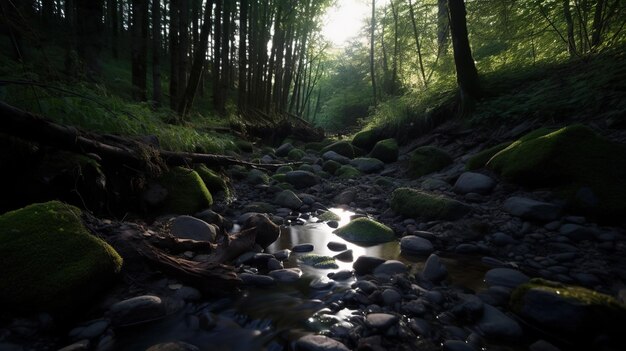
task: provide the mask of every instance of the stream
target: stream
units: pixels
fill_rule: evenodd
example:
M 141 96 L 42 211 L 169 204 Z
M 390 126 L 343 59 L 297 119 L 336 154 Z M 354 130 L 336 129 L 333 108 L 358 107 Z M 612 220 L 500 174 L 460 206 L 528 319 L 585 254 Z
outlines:
M 344 308 L 334 312 L 326 306 L 339 300 L 355 281 L 354 277 L 337 283 L 326 289 L 314 289 L 309 286 L 315 280 L 328 280 L 327 274 L 341 270 L 351 270 L 353 262 L 336 261 L 338 269 L 319 269 L 299 263 L 298 258 L 306 253 L 291 252 L 290 258 L 283 262 L 285 268 L 299 267 L 302 271 L 302 276 L 297 282 L 289 284 L 281 283 L 268 288 L 249 288 L 235 297 L 186 304 L 176 312 L 160 320 L 151 323 L 119 330 L 117 335 L 119 350 L 134 350 L 145 349 L 157 343 L 180 340 L 196 345 L 202 350 L 286 350 L 289 343 L 306 334 L 323 333 L 336 323 L 348 321 L 351 315 L 359 312 Z M 426 257 L 410 256 L 401 253 L 398 241 L 369 246 L 361 246 L 344 240 L 333 233 L 333 229 L 323 222 L 317 223 L 317 218 L 311 216 L 304 225 L 282 226 L 280 237 L 265 251 L 272 253 L 305 243 L 314 244 L 313 254 L 332 256 L 338 254 L 326 246 L 331 241 L 343 243 L 353 252 L 354 261 L 361 255 L 375 256 L 387 260 L 398 260 L 408 265 L 411 275 L 422 270 Z M 483 277 L 487 267 L 475 256 L 443 255 L 442 259 L 448 268 L 450 284 L 477 291 L 485 288 Z M 347 224 L 354 213 L 337 209 L 331 210 L 340 216 L 339 227 Z

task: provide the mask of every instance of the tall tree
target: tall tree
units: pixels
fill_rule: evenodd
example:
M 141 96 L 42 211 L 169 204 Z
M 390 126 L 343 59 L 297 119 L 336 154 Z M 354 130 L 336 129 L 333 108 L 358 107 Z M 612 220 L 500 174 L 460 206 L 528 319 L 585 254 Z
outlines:
M 189 5 L 189 0 L 178 0 L 180 5 L 179 20 L 179 48 L 178 52 L 179 56 L 179 71 L 178 78 L 179 78 L 177 91 L 180 95 L 177 97 L 179 105 L 187 83 L 187 79 L 189 63 L 190 40 L 189 21 L 190 10 Z
M 135 100 L 143 101 L 147 101 L 147 56 L 148 34 L 148 0 L 132 0 L 132 26 L 131 30 L 132 34 L 132 74 L 133 96 Z
M 111 46 L 112 54 L 114 58 L 118 58 L 119 53 L 118 48 L 119 23 L 118 4 L 117 5 L 118 0 L 107 0 L 108 19 L 110 35 L 110 42 Z
M 170 82 L 169 86 L 170 102 L 170 108 L 173 110 L 177 110 L 178 105 L 179 89 L 179 59 L 180 57 L 179 52 L 180 48 L 178 35 L 179 31 L 179 0 L 170 0 L 169 33 L 169 39 L 170 45 L 169 49 L 170 59 Z
M 161 106 L 162 100 L 161 77 L 160 61 L 161 49 L 161 0 L 152 0 L 152 69 L 153 93 L 152 100 L 157 108 Z
M 417 50 L 419 67 L 422 79 L 422 82 L 426 88 L 428 84 L 426 76 L 424 67 L 423 58 L 419 33 L 417 26 L 415 12 L 411 0 L 409 0 L 409 11 L 411 19 L 416 47 Z
M 101 66 L 100 55 L 102 48 L 103 26 L 102 22 L 103 14 L 103 0 L 76 0 L 76 12 L 77 48 L 77 52 L 84 62 L 87 76 L 93 79 L 101 74 Z
M 374 54 L 375 50 L 375 28 L 376 24 L 375 15 L 375 0 L 372 0 L 371 13 L 371 17 L 370 40 L 370 70 L 372 86 L 373 96 L 373 103 L 375 107 L 377 104 L 377 92 L 375 72 L 375 58 Z
M 570 0 L 563 0 L 563 12 L 567 27 L 567 37 L 568 51 L 571 57 L 574 57 L 577 53 L 574 29 L 574 22 L 572 18 L 570 4 Z
M 239 64 L 238 87 L 238 104 L 240 111 L 245 107 L 247 88 L 246 84 L 247 80 L 246 69 L 247 71 L 247 60 L 246 53 L 248 29 L 248 0 L 240 0 L 239 29 Z
M 438 0 L 437 25 L 437 35 L 438 51 L 438 55 L 440 56 L 446 53 L 448 48 L 449 35 L 450 31 L 449 24 L 449 15 L 448 11 L 447 0 Z
M 221 24 L 221 17 L 223 0 L 215 0 L 216 2 L 214 17 L 213 44 L 213 68 L 212 77 L 213 83 L 213 102 L 215 109 L 219 112 L 224 112 L 224 103 L 222 100 L 222 95 L 220 91 L 221 74 L 220 69 L 222 31 Z
M 460 99 L 460 115 L 466 115 L 470 113 L 476 99 L 480 97 L 480 89 L 478 79 L 478 73 L 473 59 L 468 37 L 468 33 L 466 19 L 466 12 L 464 0 L 448 0 L 451 34 L 454 54 L 454 58 L 457 75 L 457 82 L 459 87 Z

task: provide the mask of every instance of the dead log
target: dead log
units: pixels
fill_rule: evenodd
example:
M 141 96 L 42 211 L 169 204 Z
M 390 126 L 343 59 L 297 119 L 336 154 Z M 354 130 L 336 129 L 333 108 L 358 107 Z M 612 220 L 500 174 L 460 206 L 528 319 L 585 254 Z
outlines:
M 116 136 L 109 136 L 83 130 L 76 127 L 61 125 L 43 117 L 22 110 L 0 101 L 0 132 L 8 135 L 54 147 L 83 154 L 90 153 L 96 154 L 105 162 L 124 165 L 143 171 L 152 171 L 164 162 L 169 166 L 189 166 L 195 163 L 203 163 L 210 167 L 233 165 L 241 165 L 254 168 L 276 169 L 286 165 L 295 165 L 295 163 L 277 164 L 256 164 L 225 155 L 176 152 L 159 149 L 151 145 L 135 139 Z

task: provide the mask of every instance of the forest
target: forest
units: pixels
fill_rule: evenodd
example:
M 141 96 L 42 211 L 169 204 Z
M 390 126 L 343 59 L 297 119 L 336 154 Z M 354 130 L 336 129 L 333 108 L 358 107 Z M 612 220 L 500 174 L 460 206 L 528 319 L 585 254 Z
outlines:
M 626 320 L 626 1 L 616 0 L 0 0 L 0 322 L 0 350 L 292 351 L 393 350 L 493 351 L 626 350 L 623 330 Z

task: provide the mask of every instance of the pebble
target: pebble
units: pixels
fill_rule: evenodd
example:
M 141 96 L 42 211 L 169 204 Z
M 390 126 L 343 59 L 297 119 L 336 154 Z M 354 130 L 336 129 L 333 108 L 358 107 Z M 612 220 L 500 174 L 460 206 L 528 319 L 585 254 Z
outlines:
M 89 346 L 90 344 L 89 340 L 81 340 L 65 347 L 58 349 L 58 351 L 84 351 L 89 350 Z M 8 345 L 0 342 L 0 349 L 8 351 L 21 351 L 24 349 L 20 346 L 16 345 Z
M 376 284 L 370 281 L 366 280 L 360 280 L 355 283 L 354 283 L 352 287 L 356 289 L 357 288 L 361 290 L 366 294 L 370 294 L 377 290 L 378 288 Z
M 592 240 L 596 235 L 596 230 L 594 229 L 583 226 L 576 224 L 567 223 L 563 225 L 559 228 L 559 233 L 572 241 L 576 242 L 584 240 Z
M 153 320 L 164 316 L 166 311 L 161 299 L 158 296 L 148 295 L 139 296 L 118 302 L 111 306 L 109 310 L 109 314 L 114 325 L 127 325 L 136 324 Z
M 318 335 L 305 335 L 296 341 L 295 346 L 295 351 L 348 351 L 349 349 L 345 345 L 338 341 L 333 339 L 326 336 Z
M 506 340 L 517 339 L 522 336 L 522 330 L 519 324 L 514 320 L 496 308 L 488 304 L 485 303 L 482 316 L 476 325 L 478 332 L 487 338 L 501 339 Z
M 382 297 L 384 305 L 389 306 L 393 306 L 397 303 L 401 301 L 402 299 L 401 295 L 397 290 L 388 288 L 389 289 L 385 289 L 382 293 Z
M 334 286 L 335 282 L 331 280 L 326 277 L 321 277 L 311 281 L 309 285 L 312 289 L 321 290 L 330 288 Z
M 388 260 L 378 266 L 373 270 L 373 274 L 378 277 L 388 277 L 397 274 L 402 274 L 407 272 L 407 266 L 403 263 L 399 261 L 395 260 Z
M 400 244 L 402 251 L 409 254 L 424 255 L 428 255 L 434 251 L 434 247 L 430 241 L 421 237 L 413 235 L 409 235 L 402 238 Z
M 292 251 L 301 253 L 304 252 L 310 252 L 314 250 L 314 245 L 309 243 L 302 243 L 304 244 L 299 244 L 292 247 Z
M 385 260 L 377 257 L 371 256 L 363 255 L 359 256 L 353 264 L 353 268 L 358 276 L 359 275 L 371 274 L 375 268 L 384 263 Z
M 344 243 L 332 241 L 330 241 L 329 243 L 328 241 L 327 247 L 332 251 L 342 251 L 347 250 L 347 245 Z
M 559 348 L 544 340 L 538 340 L 529 346 L 529 351 L 560 351 L 560 349 Z
M 334 256 L 333 257 L 338 260 L 342 262 L 351 262 L 354 260 L 353 255 L 353 251 L 351 250 L 347 250 Z
M 461 340 L 446 340 L 443 344 L 443 350 L 446 351 L 476 351 L 476 349 L 472 346 L 465 342 Z
M 270 277 L 274 278 L 277 282 L 290 283 L 297 281 L 301 277 L 302 273 L 301 269 L 295 268 L 289 268 L 287 269 L 276 270 L 269 273 Z
M 514 288 L 521 284 L 528 282 L 531 279 L 523 273 L 517 270 L 508 268 L 495 268 L 488 271 L 485 275 L 485 282 L 490 286 L 502 286 L 510 288 Z
M 436 254 L 431 254 L 426 261 L 422 272 L 422 276 L 426 279 L 432 282 L 436 283 L 441 281 L 445 279 L 448 273 L 446 267 L 440 259 Z
M 371 313 L 366 316 L 366 323 L 369 327 L 384 331 L 399 321 L 399 317 L 395 315 L 384 313 Z
M 456 193 L 461 194 L 475 193 L 478 194 L 485 195 L 489 194 L 496 185 L 495 181 L 491 178 L 485 175 L 479 173 L 469 172 L 465 172 L 458 178 L 452 190 Z
M 331 220 L 326 223 L 326 224 L 331 228 L 335 229 L 339 227 L 339 222 L 335 220 Z
M 72 329 L 69 334 L 69 337 L 74 340 L 91 339 L 101 335 L 110 325 L 110 321 L 107 319 L 100 319 L 98 320 L 90 321 L 83 326 Z
M 336 272 L 332 272 L 328 274 L 329 278 L 336 281 L 344 281 L 349 279 L 353 277 L 353 272 L 349 270 L 341 270 Z
M 199 351 L 199 348 L 193 345 L 180 341 L 161 343 L 150 347 L 145 351 Z
M 254 274 L 246 273 L 242 273 L 238 276 L 245 284 L 259 287 L 263 287 L 270 286 L 275 284 L 275 279 L 270 276 Z
M 283 269 L 284 267 L 281 261 L 273 257 L 267 261 L 267 267 L 269 271 L 277 270 L 279 269 Z
M 204 221 L 187 215 L 176 217 L 171 223 L 170 233 L 175 237 L 181 239 L 189 239 L 199 241 L 207 241 L 214 242 L 216 238 L 217 232 L 214 226 L 210 225 Z
M 276 259 L 280 261 L 284 261 L 290 258 L 291 250 L 287 249 L 283 249 L 285 250 L 281 250 L 274 253 L 273 254 Z
M 552 221 L 558 218 L 560 212 L 560 208 L 553 204 L 522 197 L 510 197 L 504 202 L 503 207 L 505 211 L 515 216 L 525 219 L 546 222 Z

